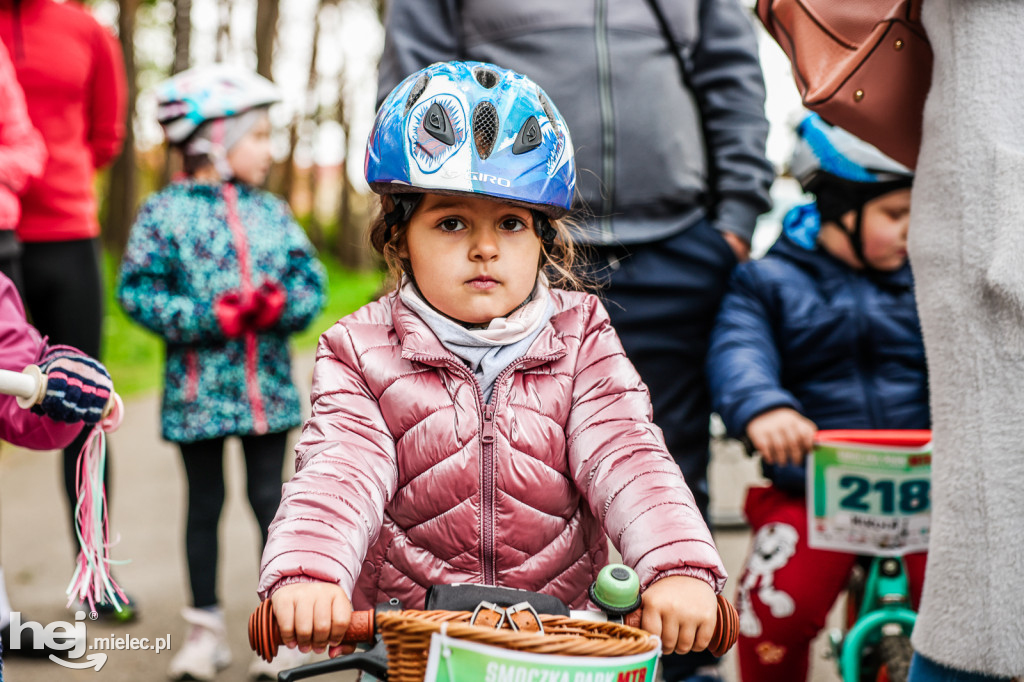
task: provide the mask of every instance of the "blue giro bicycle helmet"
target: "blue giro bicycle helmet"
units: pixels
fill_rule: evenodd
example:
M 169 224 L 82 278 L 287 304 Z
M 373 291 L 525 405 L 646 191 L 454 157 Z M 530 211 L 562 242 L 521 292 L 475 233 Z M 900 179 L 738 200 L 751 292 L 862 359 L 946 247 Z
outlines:
M 391 92 L 379 109 L 369 138 L 364 168 L 367 181 L 373 191 L 396 197 L 396 210 L 384 218 L 389 226 L 409 218 L 423 192 L 458 194 L 480 194 L 524 206 L 550 219 L 564 216 L 571 206 L 575 183 L 573 148 L 567 124 L 540 87 L 528 77 L 492 64 L 477 62 L 436 63 L 409 76 Z

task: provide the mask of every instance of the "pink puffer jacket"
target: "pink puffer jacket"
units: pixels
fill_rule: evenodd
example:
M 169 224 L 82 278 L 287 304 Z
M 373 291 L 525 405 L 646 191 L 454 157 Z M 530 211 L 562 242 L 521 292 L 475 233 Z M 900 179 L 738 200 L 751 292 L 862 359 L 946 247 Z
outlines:
M 720 592 L 727 577 L 712 539 L 654 423 L 647 389 L 626 357 L 601 303 L 592 295 L 551 290 L 556 312 L 528 352 L 497 377 L 490 405 L 483 405 L 481 389 L 469 369 L 443 346 L 421 319 L 392 294 L 340 320 L 321 337 L 313 379 L 313 411 L 297 447 L 296 474 L 284 487 L 283 498 L 264 551 L 259 590 L 262 599 L 284 584 L 312 580 L 339 583 L 359 609 L 396 596 L 409 608 L 421 608 L 429 585 L 459 582 L 493 584 L 549 593 L 578 609 L 587 603 L 587 588 L 608 558 L 606 532 L 628 563 L 638 571 L 643 587 L 668 574 L 700 577 Z

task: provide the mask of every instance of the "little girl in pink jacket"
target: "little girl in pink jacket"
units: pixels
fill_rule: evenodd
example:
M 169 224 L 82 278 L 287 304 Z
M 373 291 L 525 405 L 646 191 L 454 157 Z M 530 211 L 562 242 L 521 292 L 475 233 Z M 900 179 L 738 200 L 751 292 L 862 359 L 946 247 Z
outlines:
M 595 296 L 556 287 L 577 284 L 571 270 L 575 250 L 562 218 L 571 204 L 575 177 L 572 144 L 564 121 L 538 86 L 526 77 L 487 63 L 437 63 L 405 79 L 381 106 L 369 141 L 365 176 L 382 198 L 382 214 L 371 230 L 371 241 L 401 278 L 396 291 L 342 319 L 321 336 L 314 373 L 311 416 L 297 445 L 296 474 L 288 483 L 263 556 L 259 592 L 271 597 L 285 645 L 337 654 L 353 607 L 364 609 L 395 596 L 408 608 L 423 608 L 427 586 L 457 582 L 507 586 L 551 594 L 577 609 L 587 605 L 587 588 L 608 560 L 608 538 L 639 575 L 644 593 L 643 627 L 661 637 L 664 652 L 706 649 L 715 625 L 716 595 L 727 578 L 711 537 L 651 415 L 649 396 Z

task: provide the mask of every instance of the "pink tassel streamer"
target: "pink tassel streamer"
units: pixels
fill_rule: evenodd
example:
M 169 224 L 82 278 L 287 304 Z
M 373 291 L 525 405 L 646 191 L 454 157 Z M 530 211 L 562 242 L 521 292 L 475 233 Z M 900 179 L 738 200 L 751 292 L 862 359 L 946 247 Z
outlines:
M 98 604 L 110 604 L 119 612 L 128 599 L 112 577 L 110 567 L 113 563 L 109 557 L 110 542 L 105 488 L 103 483 L 106 463 L 106 436 L 101 427 L 105 424 L 93 427 L 78 457 L 76 472 L 76 486 L 78 497 L 76 508 L 76 532 L 80 549 L 74 572 L 66 592 L 69 596 L 68 607 L 77 602 L 88 605 L 90 610 L 95 612 Z

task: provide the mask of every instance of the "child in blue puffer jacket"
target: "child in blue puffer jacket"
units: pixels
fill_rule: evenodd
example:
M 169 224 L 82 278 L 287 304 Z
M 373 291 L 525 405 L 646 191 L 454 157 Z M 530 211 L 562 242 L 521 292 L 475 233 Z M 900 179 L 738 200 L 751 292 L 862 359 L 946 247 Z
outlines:
M 301 422 L 300 401 L 291 377 L 288 337 L 310 324 L 324 304 L 325 274 L 308 239 L 282 200 L 257 188 L 264 180 L 271 164 L 268 106 L 280 98 L 272 83 L 254 74 L 217 65 L 184 72 L 157 87 L 158 115 L 170 143 L 183 153 L 186 177 L 150 197 L 138 214 L 121 265 L 118 298 L 125 311 L 136 321 L 160 335 L 167 345 L 162 412 L 163 438 L 179 444 L 188 482 L 187 557 L 193 606 L 182 613 L 192 629 L 170 664 L 171 679 L 210 679 L 230 662 L 223 617 L 216 591 L 218 522 L 224 500 L 223 447 L 226 436 L 241 436 L 245 457 L 248 497 L 265 541 L 280 500 L 287 431 Z M 259 658 L 254 660 L 252 674 L 274 675 Z
M 785 218 L 783 234 L 764 258 L 737 267 L 712 334 L 708 365 L 713 404 L 731 435 L 748 437 L 760 454 L 771 486 L 749 489 L 745 510 L 755 536 L 740 584 L 737 601 L 740 614 L 739 661 L 742 681 L 806 680 L 810 642 L 821 628 L 831 607 L 845 585 L 856 555 L 808 548 L 804 461 L 818 429 L 926 429 L 930 427 L 926 363 L 906 248 L 912 173 L 873 147 L 811 115 L 800 124 L 791 171 L 805 189 L 815 195 L 815 203 L 794 208 Z M 913 602 L 919 600 L 924 566 L 924 553 L 907 556 Z

